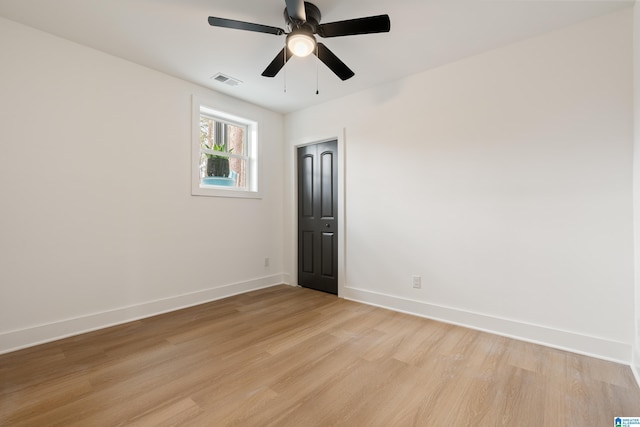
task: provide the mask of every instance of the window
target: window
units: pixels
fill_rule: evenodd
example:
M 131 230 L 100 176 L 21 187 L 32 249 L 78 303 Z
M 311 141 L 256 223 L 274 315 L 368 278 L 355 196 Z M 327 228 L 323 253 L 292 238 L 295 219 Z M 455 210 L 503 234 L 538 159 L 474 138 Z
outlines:
M 202 103 L 198 98 L 194 97 L 193 106 L 193 120 L 194 124 L 193 133 L 192 194 L 209 196 L 257 198 L 261 196 L 258 191 L 257 128 L 256 122 L 224 112 L 218 111 Z

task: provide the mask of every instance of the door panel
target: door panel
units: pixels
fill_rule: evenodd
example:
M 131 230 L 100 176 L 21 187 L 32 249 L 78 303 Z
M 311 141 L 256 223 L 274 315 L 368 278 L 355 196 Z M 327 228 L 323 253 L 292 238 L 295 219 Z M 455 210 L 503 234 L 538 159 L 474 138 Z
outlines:
M 302 233 L 302 240 L 301 244 L 303 249 L 302 252 L 303 255 L 301 268 L 304 273 L 308 273 L 313 274 L 314 272 L 314 233 L 307 231 Z
M 314 195 L 313 192 L 314 160 L 314 156 L 305 155 L 299 165 L 302 170 L 301 173 L 302 181 L 300 184 L 301 191 L 300 192 L 302 204 L 300 211 L 302 216 L 307 217 L 313 217 L 313 199 Z
M 338 290 L 338 280 L 337 261 L 338 257 L 337 214 L 338 205 L 337 190 L 337 141 L 327 142 L 298 148 L 298 282 L 302 286 L 335 294 Z
M 321 206 L 321 216 L 325 218 L 331 218 L 335 217 L 334 208 L 333 204 L 334 200 L 333 171 L 333 152 L 323 152 L 321 155 L 321 172 L 320 176 Z
M 323 233 L 322 236 L 321 248 L 322 252 L 321 269 L 321 274 L 325 277 L 334 277 L 334 265 L 333 261 L 334 257 L 333 255 L 334 247 L 334 233 Z

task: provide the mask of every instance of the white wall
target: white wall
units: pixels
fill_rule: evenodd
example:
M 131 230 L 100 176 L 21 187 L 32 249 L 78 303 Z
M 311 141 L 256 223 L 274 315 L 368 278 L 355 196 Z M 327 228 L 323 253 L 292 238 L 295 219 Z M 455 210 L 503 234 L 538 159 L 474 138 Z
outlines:
M 633 128 L 632 65 L 632 11 L 626 10 L 505 47 L 329 103 L 287 115 L 285 123 L 288 144 L 286 188 L 293 189 L 294 144 L 335 136 L 338 129 L 345 128 L 346 165 L 346 284 L 341 296 L 629 363 L 633 338 L 633 307 L 632 152 Z M 295 272 L 294 227 L 287 229 L 288 269 Z M 422 275 L 423 289 L 416 290 L 411 287 L 411 275 Z M 295 199 L 287 200 L 287 215 L 294 216 Z
M 635 266 L 635 316 L 634 320 L 635 328 L 635 335 L 632 367 L 639 385 L 640 383 L 640 6 L 637 2 L 634 6 L 634 123 L 635 127 L 634 132 L 634 239 L 635 252 L 634 254 Z
M 0 18 L 0 297 L 0 352 L 46 340 L 236 293 L 282 282 L 283 116 Z M 191 94 L 217 98 L 219 108 L 259 120 L 263 173 L 264 198 L 260 200 L 196 197 L 190 195 Z M 264 257 L 270 257 L 270 268 L 264 268 Z

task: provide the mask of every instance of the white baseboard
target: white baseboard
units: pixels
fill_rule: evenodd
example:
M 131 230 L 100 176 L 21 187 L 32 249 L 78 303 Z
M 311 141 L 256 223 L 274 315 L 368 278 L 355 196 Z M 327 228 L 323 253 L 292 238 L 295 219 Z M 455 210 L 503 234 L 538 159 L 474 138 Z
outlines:
M 344 293 L 339 296 L 347 299 L 396 311 L 440 321 L 529 342 L 628 365 L 631 364 L 632 349 L 629 344 L 546 327 L 462 310 L 408 299 L 351 287 L 345 287 Z
M 247 292 L 285 283 L 283 274 L 278 274 L 191 293 L 102 312 L 19 330 L 0 333 L 0 354 L 6 353 L 28 347 L 120 324 L 220 299 Z

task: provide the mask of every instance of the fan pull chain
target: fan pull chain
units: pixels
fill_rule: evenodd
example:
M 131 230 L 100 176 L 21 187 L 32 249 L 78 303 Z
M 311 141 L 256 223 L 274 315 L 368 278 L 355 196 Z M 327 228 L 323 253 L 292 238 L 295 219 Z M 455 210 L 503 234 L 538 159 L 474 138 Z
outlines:
M 319 63 L 318 50 L 318 46 L 316 42 L 316 57 L 318 57 L 318 60 L 316 60 L 316 95 L 319 95 Z
M 287 93 L 287 73 L 286 68 L 287 56 L 286 47 L 284 50 L 284 60 L 285 66 L 283 66 L 284 70 L 283 69 L 284 75 L 284 93 Z

